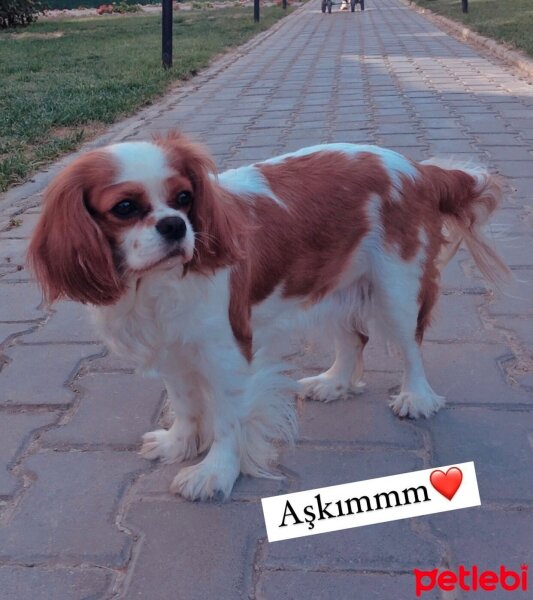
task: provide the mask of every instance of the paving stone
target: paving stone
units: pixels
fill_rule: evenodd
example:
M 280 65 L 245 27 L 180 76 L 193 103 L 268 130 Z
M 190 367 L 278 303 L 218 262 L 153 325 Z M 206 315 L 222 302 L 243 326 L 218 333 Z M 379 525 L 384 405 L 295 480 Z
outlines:
M 127 591 L 127 600 L 166 600 L 177 596 L 191 600 L 204 600 L 208 598 L 246 599 L 251 589 L 251 576 L 256 544 L 259 537 L 265 535 L 263 518 L 260 503 L 190 503 L 174 499 L 169 501 L 154 501 L 136 502 L 127 513 L 126 522 L 142 532 L 144 536 L 136 566 Z M 172 568 L 168 567 L 171 556 Z
M 42 295 L 35 284 L 31 283 L 2 283 L 0 280 L 0 321 L 27 321 L 40 319 L 45 316 L 45 311 L 37 309 L 42 301 Z M 0 246 L 4 243 L 0 240 Z
M 133 453 L 108 452 L 47 452 L 32 456 L 25 462 L 25 467 L 35 475 L 36 479 L 27 491 L 15 515 L 3 529 L 0 560 L 22 562 L 53 560 L 74 560 L 121 568 L 128 562 L 133 538 L 117 528 L 115 521 L 119 503 L 129 482 L 147 463 Z
M 515 134 L 507 133 L 477 133 L 476 137 L 481 145 L 486 147 L 495 146 L 523 146 L 523 142 L 518 139 Z
M 0 323 L 0 345 L 4 344 L 10 336 L 18 335 L 25 332 L 29 332 L 37 327 L 36 323 L 28 322 L 24 322 L 20 323 L 14 322 L 16 323 Z
M 457 292 L 453 291 L 441 295 L 434 310 L 433 323 L 427 330 L 425 334 L 425 341 L 465 341 L 469 342 L 480 341 L 489 342 L 498 340 L 498 336 L 484 327 L 478 312 L 478 307 L 486 302 L 486 297 L 483 292 L 485 288 L 472 286 L 471 288 Z
M 15 225 L 10 227 L 9 230 L 0 232 L 0 239 L 11 238 L 26 238 L 30 236 L 41 215 L 39 214 L 33 214 L 25 213 L 12 218 Z
M 510 315 L 523 314 L 533 314 L 533 269 L 513 269 L 513 277 L 512 281 L 503 286 L 499 293 L 494 294 L 494 299 L 490 302 L 488 309 L 490 313 L 495 315 L 504 314 Z
M 515 389 L 506 383 L 503 374 L 501 363 L 513 356 L 510 350 L 501 344 L 459 343 L 438 343 L 425 341 L 422 348 L 428 379 L 436 392 L 446 397 L 446 401 L 450 406 L 466 403 L 475 405 L 523 403 L 532 404 L 533 399 L 526 394 Z
M 446 539 L 451 549 L 451 567 L 456 568 L 462 564 L 466 566 L 477 565 L 484 570 L 499 570 L 500 565 L 504 564 L 510 569 L 519 571 L 522 564 L 531 564 L 533 557 L 531 542 L 531 525 L 533 514 L 531 508 L 519 510 L 493 510 L 482 507 L 478 507 L 434 515 L 420 518 L 431 525 L 438 536 Z M 487 597 L 487 592 L 475 596 L 472 592 L 466 596 L 482 600 Z M 508 592 L 506 595 L 512 597 Z
M 498 243 L 495 248 L 505 264 L 515 271 L 514 277 L 520 281 L 521 277 L 520 272 L 524 266 L 529 269 L 532 265 L 533 260 L 531 251 L 530 228 L 526 223 L 510 227 L 499 236 Z M 501 290 L 499 293 L 504 300 L 507 294 L 513 294 L 508 289 L 509 284 L 513 281 L 501 285 Z
M 364 448 L 348 449 L 340 444 L 315 446 L 300 445 L 292 449 L 283 449 L 281 456 L 281 464 L 295 474 L 291 491 L 307 490 L 401 473 L 422 469 L 423 465 L 421 459 L 414 454 L 401 449 L 386 449 L 379 446 Z
M 529 352 L 533 353 L 533 321 L 530 317 L 518 315 L 516 316 L 509 316 L 503 315 L 495 318 L 496 327 L 509 331 L 521 341 L 525 345 Z
M 455 158 L 458 153 L 470 153 L 470 157 L 472 155 L 473 149 L 472 143 L 466 139 L 433 139 L 430 144 L 430 155 L 435 156 L 451 155 Z
M 24 239 L 2 239 L 0 246 L 0 264 L 4 263 L 15 264 L 17 265 L 25 263 L 27 246 L 28 246 L 28 241 Z
M 426 424 L 431 433 L 434 451 L 433 460 L 435 465 L 446 465 L 474 460 L 482 503 L 494 501 L 532 501 L 533 491 L 530 484 L 533 474 L 532 449 L 527 438 L 533 429 L 533 412 L 518 412 L 472 408 L 461 408 L 442 411 L 433 419 Z
M 357 444 L 374 443 L 417 449 L 421 446 L 422 441 L 416 429 L 410 421 L 397 419 L 388 406 L 389 390 L 398 384 L 399 380 L 398 374 L 367 372 L 364 377 L 367 387 L 363 394 L 326 404 L 314 401 L 305 401 L 299 409 L 299 438 L 303 440 L 346 442 Z
M 269 569 L 275 569 L 335 571 L 350 570 L 370 570 L 387 571 L 420 568 L 433 568 L 439 564 L 443 558 L 437 542 L 415 532 L 412 524 L 416 521 L 400 520 L 391 522 L 366 526 L 312 536 L 280 541 L 269 544 L 265 549 L 264 566 Z
M 5 353 L 12 362 L 3 367 L 0 373 L 0 385 L 1 389 L 0 404 L 12 405 L 21 404 L 31 404 L 62 405 L 72 403 L 73 391 L 64 386 L 74 375 L 82 358 L 88 357 L 97 353 L 102 348 L 96 345 L 68 344 L 44 345 L 19 345 L 8 349 Z
M 414 575 L 402 575 L 394 573 L 381 574 L 329 572 L 295 571 L 282 571 L 264 572 L 260 577 L 257 597 L 267 600 L 321 600 L 328 598 L 339 600 L 372 600 L 380 600 L 392 598 L 409 598 L 414 597 L 415 584 Z M 423 598 L 427 600 L 439 600 L 440 596 L 436 590 L 425 592 Z
M 126 371 L 131 372 L 135 370 L 135 366 L 134 363 L 126 358 L 121 357 L 109 351 L 105 355 L 92 359 L 88 365 L 88 370 L 91 372 L 113 372 Z
M 161 380 L 132 374 L 118 373 L 112 374 L 90 373 L 78 380 L 77 385 L 82 393 L 78 408 L 67 424 L 47 432 L 43 437 L 43 444 L 60 447 L 71 445 L 111 445 L 115 447 L 130 447 L 139 445 L 143 434 L 158 427 L 156 422 L 161 403 L 163 384 Z
M 468 138 L 463 129 L 446 128 L 444 129 L 437 128 L 433 129 L 428 128 L 424 130 L 424 135 L 429 141 L 438 140 L 467 140 Z
M 24 449 L 34 432 L 41 427 L 54 423 L 58 418 L 58 413 L 54 412 L 40 413 L 23 412 L 21 413 L 2 413 L 0 419 L 0 497 L 6 497 L 12 495 L 20 485 L 17 479 L 7 470 L 12 466 L 19 455 Z
M 506 177 L 531 177 L 531 165 L 533 160 L 524 160 L 510 160 L 504 161 L 500 160 L 496 162 L 497 171 Z
M 54 312 L 45 323 L 34 332 L 24 338 L 24 342 L 30 343 L 53 342 L 99 342 L 100 340 L 95 327 L 91 321 L 87 308 L 79 303 L 67 301 L 64 301 L 55 303 L 53 308 Z
M 111 579 L 110 574 L 101 569 L 58 567 L 60 568 L 48 568 L 32 566 L 0 566 L 0 586 L 3 600 L 86 600 L 100 597 L 109 586 Z

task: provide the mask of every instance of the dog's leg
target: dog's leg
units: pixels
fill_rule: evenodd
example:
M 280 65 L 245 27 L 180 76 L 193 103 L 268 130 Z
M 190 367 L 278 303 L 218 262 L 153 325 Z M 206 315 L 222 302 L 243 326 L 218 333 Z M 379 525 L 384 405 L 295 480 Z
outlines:
M 240 472 L 241 434 L 242 421 L 246 414 L 244 391 L 249 372 L 249 367 L 236 345 L 225 344 L 220 347 L 213 340 L 202 352 L 202 369 L 200 386 L 204 391 L 205 405 L 200 428 L 204 437 L 209 436 L 212 440 L 212 444 L 204 458 L 199 463 L 181 469 L 171 484 L 171 490 L 190 500 L 205 500 L 215 497 L 227 498 L 230 494 L 234 484 Z
M 140 453 L 145 459 L 159 459 L 165 463 L 182 462 L 196 456 L 198 451 L 199 420 L 201 415 L 203 401 L 201 395 L 201 390 L 198 386 L 192 373 L 181 365 L 181 367 L 167 368 L 164 377 L 169 403 L 175 418 L 173 423 L 169 430 L 160 429 L 144 434 L 142 447 Z
M 364 389 L 365 385 L 361 380 L 363 373 L 363 350 L 368 338 L 364 334 L 339 327 L 335 333 L 335 347 L 336 355 L 335 360 L 330 369 L 316 376 L 304 378 L 299 381 L 304 387 L 305 396 L 319 401 L 328 402 L 338 399 L 349 393 L 361 393 Z
M 375 314 L 380 316 L 375 321 L 383 330 L 386 337 L 398 345 L 403 355 L 405 369 L 400 393 L 392 398 L 390 405 L 397 416 L 412 418 L 428 417 L 439 410 L 445 404 L 445 399 L 434 392 L 427 380 L 423 364 L 420 346 L 416 339 L 417 322 L 419 309 L 418 294 L 420 287 L 419 270 L 413 265 L 397 261 L 385 260 L 380 265 L 381 276 L 375 280 Z

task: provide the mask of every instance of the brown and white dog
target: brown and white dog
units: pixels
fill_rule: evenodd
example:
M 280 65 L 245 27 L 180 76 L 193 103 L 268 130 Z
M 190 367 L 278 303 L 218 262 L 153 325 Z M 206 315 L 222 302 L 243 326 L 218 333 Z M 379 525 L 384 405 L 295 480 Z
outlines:
M 444 404 L 426 380 L 420 346 L 439 292 L 439 270 L 464 241 L 483 274 L 489 278 L 507 269 L 485 240 L 480 230 L 500 200 L 500 187 L 484 169 L 444 169 L 434 164 L 416 163 L 392 151 L 369 145 L 335 144 L 316 146 L 216 175 L 213 162 L 205 150 L 177 132 L 150 142 L 124 142 L 76 158 L 48 187 L 42 215 L 29 248 L 29 261 L 49 303 L 65 297 L 91 305 L 101 332 L 110 347 L 145 368 L 157 371 L 164 379 L 175 418 L 172 428 L 145 434 L 141 453 L 147 458 L 179 463 L 205 452 L 202 461 L 178 471 L 171 488 L 191 500 L 229 495 L 239 473 L 268 477 L 276 457 L 274 439 L 290 440 L 294 434 L 294 409 L 283 368 L 278 362 L 279 342 L 295 324 L 324 328 L 335 341 L 336 360 L 327 372 L 300 380 L 306 395 L 326 402 L 362 387 L 363 353 L 371 318 L 401 350 L 406 366 L 400 393 L 391 400 L 392 410 L 401 417 L 428 417 Z

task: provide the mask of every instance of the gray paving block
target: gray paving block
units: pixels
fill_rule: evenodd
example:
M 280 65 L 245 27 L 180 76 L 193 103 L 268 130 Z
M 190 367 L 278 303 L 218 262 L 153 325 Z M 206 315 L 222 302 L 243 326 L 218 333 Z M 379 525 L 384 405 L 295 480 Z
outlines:
M 63 301 L 56 303 L 53 307 L 54 313 L 32 334 L 24 337 L 24 342 L 29 343 L 54 342 L 97 342 L 101 341 L 91 320 L 87 308 L 79 303 L 67 301 Z
M 314 446 L 302 445 L 292 449 L 284 449 L 281 454 L 281 464 L 294 474 L 291 491 L 307 490 L 402 473 L 425 468 L 422 460 L 412 452 L 399 449 L 379 448 L 381 447 L 348 449 L 339 445 L 330 445 Z
M 41 215 L 39 214 L 34 214 L 24 213 L 13 218 L 12 225 L 9 230 L 0 232 L 0 240 L 7 238 L 26 238 L 30 236 Z
M 260 503 L 193 503 L 173 500 L 136 502 L 127 513 L 126 521 L 142 533 L 143 540 L 135 569 L 126 593 L 127 600 L 166 600 L 177 597 L 189 600 L 204 600 L 208 598 L 247 599 L 252 585 L 253 564 L 257 541 L 264 533 L 264 524 Z
M 86 568 L 53 567 L 49 568 L 32 566 L 16 566 L 0 566 L 0 588 L 2 592 L 2 600 L 86 600 L 100 597 L 109 586 L 111 579 L 111 575 L 102 569 Z
M 42 295 L 40 291 L 34 283 L 3 283 L 0 279 L 0 321 L 25 321 L 41 319 L 45 316 L 45 312 L 38 308 L 42 301 Z M 0 240 L 0 248 L 5 242 Z
M 86 445 L 90 446 L 107 445 L 120 448 L 140 445 L 142 434 L 157 427 L 156 421 L 162 397 L 163 384 L 161 380 L 133 374 L 119 373 L 112 374 L 100 373 L 90 373 L 78 380 L 77 385 L 81 392 L 81 397 L 75 413 L 66 424 L 47 432 L 43 437 L 43 443 L 51 446 Z
M 15 322 L 13 323 L 0 323 L 0 345 L 5 344 L 8 338 L 12 336 L 18 336 L 23 333 L 28 333 L 36 328 L 38 326 L 34 323 L 30 322 L 25 322 L 19 323 Z
M 409 520 L 400 520 L 387 523 L 372 525 L 288 540 L 269 543 L 265 549 L 264 566 L 269 569 L 312 570 L 328 571 L 365 570 L 387 571 L 420 568 L 433 568 L 441 563 L 443 557 L 438 542 L 429 536 L 417 534 Z
M 517 315 L 524 314 L 533 315 L 533 269 L 526 268 L 513 270 L 513 277 L 511 281 L 502 286 L 499 292 L 494 295 L 494 298 L 488 306 L 489 313 L 495 315 L 503 314 L 510 315 Z
M 474 461 L 482 503 L 498 501 L 529 501 L 533 500 L 533 490 L 530 484 L 533 477 L 533 451 L 528 437 L 533 429 L 533 412 L 518 412 L 469 408 L 442 411 L 434 418 L 424 424 L 430 432 L 433 446 L 433 461 L 435 466 Z
M 362 394 L 345 399 L 326 404 L 314 401 L 304 401 L 299 409 L 299 437 L 303 440 L 346 442 L 357 444 L 372 444 L 397 445 L 402 447 L 416 449 L 421 446 L 422 440 L 412 421 L 397 419 L 388 406 L 389 390 L 400 383 L 398 373 L 367 372 L 363 378 L 368 387 Z
M 95 354 L 102 349 L 97 345 L 71 344 L 62 344 L 50 345 L 20 345 L 7 349 L 6 354 L 11 362 L 4 366 L 0 373 L 0 404 L 13 405 L 21 404 L 54 405 L 63 405 L 72 402 L 74 392 L 65 385 L 75 374 L 82 359 Z
M 20 413 L 3 413 L 0 417 L 0 497 L 6 497 L 12 495 L 21 484 L 8 470 L 14 463 L 29 441 L 33 432 L 41 427 L 56 422 L 59 416 L 57 412 L 34 413 L 28 412 Z
M 22 562 L 41 561 L 80 561 L 121 568 L 128 562 L 133 538 L 117 528 L 115 521 L 119 505 L 129 481 L 140 471 L 145 468 L 146 462 L 133 453 L 108 452 L 65 452 L 61 453 L 45 452 L 30 457 L 25 463 L 25 468 L 33 474 L 35 479 L 27 491 L 16 513 L 2 532 L 2 544 L 0 548 L 0 561 Z
M 428 378 L 436 393 L 446 396 L 448 405 L 462 404 L 466 403 L 485 405 L 489 404 L 503 405 L 513 403 L 521 403 L 533 404 L 533 398 L 507 384 L 504 378 L 502 363 L 512 356 L 511 349 L 499 344 L 463 343 L 438 343 L 426 341 L 422 348 Z
M 518 572 L 522 564 L 531 564 L 533 557 L 531 542 L 531 526 L 533 514 L 531 509 L 513 510 L 489 509 L 482 506 L 424 517 L 420 519 L 430 524 L 435 534 L 445 540 L 451 549 L 451 567 L 478 565 L 484 570 L 499 570 L 501 563 Z M 478 595 L 476 600 L 483 600 L 487 595 L 486 591 L 483 595 Z M 505 595 L 512 597 L 512 593 Z M 520 598 L 520 593 L 515 594 Z
M 323 572 L 303 571 L 276 571 L 262 572 L 257 588 L 258 592 L 257 597 L 267 600 L 322 600 L 330 599 L 341 600 L 381 600 L 397 598 L 409 598 L 414 597 L 414 576 L 386 572 L 378 574 L 364 573 Z M 437 591 L 423 593 L 426 600 L 439 600 L 440 596 Z
M 21 265 L 25 263 L 28 240 L 24 239 L 14 239 L 2 239 L 0 246 L 0 264 L 12 264 Z
M 479 314 L 479 306 L 487 302 L 486 296 L 482 293 L 485 288 L 473 286 L 464 290 L 450 291 L 441 295 L 433 314 L 433 321 L 430 327 L 426 330 L 425 337 L 426 341 L 439 341 L 494 342 L 499 340 L 498 336 L 493 332 L 485 328 Z

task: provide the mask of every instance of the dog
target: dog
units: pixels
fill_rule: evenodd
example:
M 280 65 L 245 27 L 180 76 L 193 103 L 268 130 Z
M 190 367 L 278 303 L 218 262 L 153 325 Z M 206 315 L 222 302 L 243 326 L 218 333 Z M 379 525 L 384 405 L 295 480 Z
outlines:
M 149 141 L 123 142 L 80 156 L 57 176 L 45 193 L 44 208 L 28 249 L 29 264 L 49 303 L 64 297 L 90 305 L 102 336 L 111 349 L 163 377 L 175 419 L 169 430 L 157 430 L 144 435 L 141 455 L 166 462 L 183 462 L 206 453 L 200 462 L 180 469 L 170 489 L 191 500 L 229 496 L 239 473 L 275 478 L 276 440 L 292 441 L 295 434 L 294 393 L 278 353 L 291 326 L 320 327 L 335 342 L 336 360 L 326 372 L 300 381 L 305 396 L 326 402 L 363 388 L 363 349 L 368 340 L 368 322 L 372 318 L 404 356 L 405 372 L 400 392 L 391 401 L 392 410 L 401 417 L 429 417 L 443 406 L 444 399 L 433 391 L 425 375 L 420 346 L 439 293 L 439 272 L 464 242 L 482 273 L 491 280 L 508 271 L 481 231 L 502 196 L 498 181 L 481 168 L 445 168 L 429 162 L 416 163 L 393 151 L 370 145 L 334 144 L 316 146 L 218 174 L 207 150 L 176 131 Z

